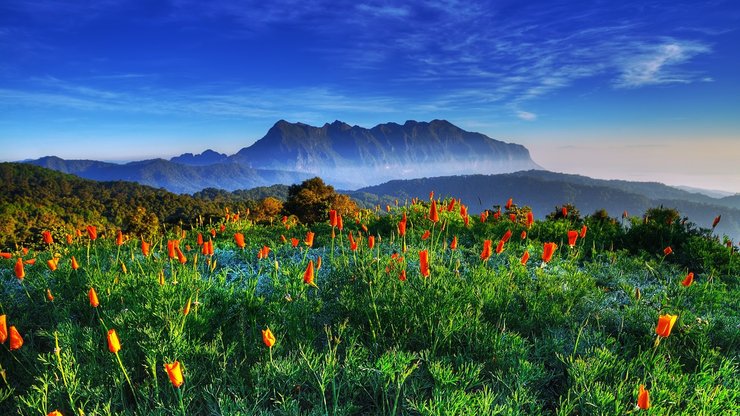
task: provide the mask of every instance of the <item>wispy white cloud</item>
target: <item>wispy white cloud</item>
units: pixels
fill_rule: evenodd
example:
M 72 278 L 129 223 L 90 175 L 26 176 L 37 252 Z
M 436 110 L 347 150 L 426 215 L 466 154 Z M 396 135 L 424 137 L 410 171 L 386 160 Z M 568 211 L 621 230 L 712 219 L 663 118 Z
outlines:
M 528 121 L 533 121 L 537 119 L 537 115 L 533 113 L 525 111 L 518 111 L 516 116 L 523 120 Z
M 688 83 L 705 78 L 681 69 L 680 65 L 700 54 L 707 53 L 711 51 L 707 45 L 697 42 L 671 41 L 662 44 L 645 46 L 646 52 L 637 54 L 630 59 L 626 59 L 622 67 L 622 73 L 615 83 L 617 87 L 633 88 L 648 85 L 674 83 Z

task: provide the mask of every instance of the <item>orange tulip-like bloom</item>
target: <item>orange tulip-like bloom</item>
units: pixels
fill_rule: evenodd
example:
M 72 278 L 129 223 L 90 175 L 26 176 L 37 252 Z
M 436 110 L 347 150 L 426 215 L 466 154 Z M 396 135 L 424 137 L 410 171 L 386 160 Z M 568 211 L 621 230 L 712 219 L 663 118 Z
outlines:
M 641 384 L 639 387 L 638 397 L 637 401 L 637 405 L 639 409 L 646 410 L 650 408 L 650 404 L 649 393 L 644 387 L 645 386 Z
M 513 198 L 509 198 L 505 206 L 505 207 L 507 210 L 511 208 L 513 204 Z
M 204 241 L 202 233 L 199 232 L 197 235 L 196 242 L 198 246 L 202 246 L 204 243 Z
M 177 242 L 177 240 L 168 240 L 167 244 L 168 258 L 172 260 L 175 256 L 175 246 Z
M 368 248 L 372 250 L 375 244 L 375 237 L 371 235 L 372 236 L 368 236 Z
M 170 381 L 175 388 L 179 388 L 184 382 L 181 367 L 179 361 L 175 361 L 172 363 L 165 363 L 164 367 L 168 375 Z
M 25 260 L 23 263 L 25 265 L 34 265 L 36 262 L 36 258 L 32 258 L 32 259 Z
M 9 344 L 10 350 L 16 350 L 21 348 L 24 342 L 23 338 L 17 330 L 15 326 L 10 326 L 9 331 L 9 340 L 10 338 Z
M 116 332 L 115 329 L 110 329 L 107 334 L 108 347 L 110 352 L 115 354 L 116 353 L 121 349 L 120 342 Z
M 54 258 L 53 258 L 49 260 L 48 259 L 47 264 L 48 268 L 53 272 L 55 270 L 56 272 L 58 259 Z
M 304 242 L 308 247 L 312 247 L 314 242 L 315 233 L 310 231 L 308 231 L 305 238 Z
M 429 277 L 430 273 L 428 257 L 428 251 L 426 250 L 419 251 L 420 269 L 421 274 L 425 277 Z
M 526 227 L 530 229 L 534 221 L 534 217 L 532 212 L 530 210 L 526 215 Z
M 523 240 L 527 238 L 527 232 L 524 230 L 523 230 L 520 235 L 520 238 Z
M 14 268 L 15 275 L 19 280 L 23 280 L 25 276 L 24 264 L 22 258 L 19 257 L 16 262 Z
M 4 314 L 0 316 L 0 344 L 2 344 L 7 340 L 8 336 L 7 320 L 7 316 Z
M 320 256 L 318 256 L 316 266 L 316 271 L 320 270 L 322 266 L 322 257 Z
M 525 251 L 522 256 L 520 261 L 522 265 L 526 265 L 529 259 L 530 255 L 528 251 Z
M 682 285 L 686 287 L 688 287 L 693 283 L 694 277 L 694 273 L 690 271 L 682 282 Z
M 6 259 L 10 259 L 12 257 L 12 253 L 8 252 L 0 252 L 0 258 Z
M 56 410 L 53 411 L 47 414 L 47 416 L 63 416 L 63 415 L 60 411 Z
M 564 218 L 568 216 L 568 210 L 566 206 L 563 206 L 561 209 L 562 216 L 564 217 Z
M 225 224 L 222 223 L 219 228 L 220 232 L 225 232 L 226 228 Z
M 407 223 L 406 219 L 402 219 L 404 220 L 399 221 L 398 226 L 398 231 L 400 236 L 405 236 L 406 233 Z
M 97 230 L 95 226 L 89 225 L 86 227 L 89 238 L 94 241 L 95 240 L 97 239 Z
M 141 244 L 141 251 L 143 255 L 143 256 L 148 257 L 150 253 L 150 243 L 146 242 L 142 237 Z
M 310 260 L 304 273 L 304 283 L 314 287 L 317 287 L 314 281 L 314 265 L 313 260 Z
M 496 254 L 499 254 L 503 252 L 505 246 L 505 242 L 503 239 L 499 241 L 496 248 Z
M 490 257 L 492 254 L 492 240 L 485 240 L 484 242 L 482 251 L 480 257 L 483 261 L 487 261 Z
M 67 244 L 69 245 L 73 244 L 73 236 L 71 234 L 67 234 L 66 237 Z
M 244 235 L 241 233 L 235 233 L 234 236 L 235 242 L 237 246 L 238 247 L 242 249 L 245 247 L 245 242 Z
M 554 253 L 557 248 L 557 244 L 553 242 L 546 242 L 543 247 L 543 251 L 542 258 L 543 262 L 547 263 L 548 262 L 552 259 Z
M 123 244 L 124 240 L 122 232 L 119 230 L 117 231 L 116 240 L 116 244 L 117 246 L 121 246 Z
M 514 213 L 510 214 L 509 215 L 509 220 L 512 222 L 516 222 L 516 214 L 512 214 Z
M 42 232 L 42 239 L 44 243 L 49 244 L 53 244 L 53 238 L 50 232 L 51 231 L 46 230 Z
M 429 213 L 429 218 L 433 223 L 439 222 L 439 215 L 437 209 L 436 200 L 432 200 Z
M 673 253 L 673 249 L 669 246 L 663 250 L 665 256 L 667 256 Z
M 349 237 L 350 248 L 352 251 L 356 251 L 358 247 L 358 245 L 356 241 L 354 239 L 353 234 L 350 230 Z
M 329 211 L 329 222 L 331 227 L 336 227 L 338 224 L 337 211 L 334 209 L 333 209 Z
M 512 231 L 511 230 L 507 230 L 504 234 L 501 239 L 504 243 L 508 242 L 512 235 Z
M 488 215 L 488 211 L 485 211 L 480 214 L 480 222 L 482 223 L 486 222 Z
M 99 302 L 97 294 L 94 288 L 91 287 L 88 293 L 89 301 L 91 306 L 95 308 L 99 306 Z
M 721 219 L 721 215 L 719 215 L 713 220 L 712 227 L 713 229 L 717 226 Z
M 70 260 L 71 262 L 71 266 L 73 270 L 77 270 L 79 267 L 79 265 L 75 257 L 73 255 Z
M 450 245 L 450 249 L 452 250 L 456 250 L 458 246 L 458 240 L 457 236 L 454 236 Z
M 660 315 L 659 318 L 658 323 L 656 327 L 656 334 L 661 337 L 665 338 L 669 336 L 674 325 L 678 317 L 679 316 L 667 314 L 665 315 Z
M 580 231 L 579 238 L 584 239 L 586 235 L 588 227 L 584 224 L 581 229 Z
M 178 259 L 178 260 L 181 264 L 185 264 L 187 262 L 187 258 L 179 247 L 180 246 L 175 246 L 175 251 L 177 255 Z
M 53 302 L 54 301 L 54 297 L 51 292 L 49 288 L 47 288 L 46 293 L 46 297 L 49 302 Z
M 456 200 L 453 198 L 448 204 L 447 208 L 447 212 L 452 212 L 454 209 L 454 205 L 455 207 Z
M 568 239 L 568 243 L 570 247 L 574 247 L 576 243 L 576 241 L 578 237 L 578 232 L 574 230 L 569 230 L 567 234 Z
M 298 246 L 299 242 L 300 242 L 298 238 L 291 238 L 291 243 L 294 248 Z
M 461 203 L 460 208 L 460 216 L 463 217 L 463 218 L 468 216 L 468 209 L 466 205 L 462 205 Z
M 406 281 L 407 279 L 406 270 L 404 269 L 403 271 L 402 269 L 399 275 L 399 280 L 402 281 Z
M 262 336 L 263 342 L 268 348 L 272 348 L 276 341 L 276 339 L 269 327 L 265 330 L 262 330 Z
M 469 219 L 470 217 L 466 215 L 466 216 L 463 217 L 464 225 L 466 227 L 470 226 L 469 225 Z
M 423 234 L 421 238 L 423 240 L 425 240 L 429 238 L 431 234 L 430 230 L 426 230 Z

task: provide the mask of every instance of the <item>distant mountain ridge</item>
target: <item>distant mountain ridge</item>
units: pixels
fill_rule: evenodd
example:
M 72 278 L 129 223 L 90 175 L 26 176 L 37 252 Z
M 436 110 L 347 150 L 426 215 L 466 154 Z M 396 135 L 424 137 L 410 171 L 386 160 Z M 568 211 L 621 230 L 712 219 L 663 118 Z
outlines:
M 619 181 L 594 179 L 583 176 L 533 170 L 505 174 L 452 176 L 389 181 L 383 184 L 359 189 L 348 194 L 366 204 L 390 204 L 394 199 L 427 198 L 431 190 L 437 195 L 461 198 L 473 214 L 505 203 L 508 198 L 513 198 L 514 203 L 522 203 L 531 207 L 536 217 L 541 218 L 553 211 L 555 207 L 567 203 L 573 203 L 583 215 L 588 215 L 599 209 L 606 209 L 612 217 L 619 217 L 625 211 L 632 215 L 642 215 L 647 209 L 659 206 L 674 208 L 701 227 L 710 228 L 713 220 L 717 215 L 723 215 L 715 232 L 729 236 L 735 241 L 740 240 L 740 197 L 729 197 L 718 199 L 679 190 L 660 183 Z
M 199 154 L 186 153 L 167 160 L 155 159 L 119 164 L 88 160 L 65 160 L 52 156 L 25 162 L 94 180 L 128 180 L 181 193 L 192 193 L 210 187 L 232 190 L 283 183 L 289 184 L 299 182 L 308 177 L 319 175 L 332 185 L 347 189 L 377 184 L 393 179 L 459 174 L 512 172 L 519 170 L 541 168 L 532 160 L 525 146 L 498 141 L 479 133 L 468 132 L 443 119 L 429 122 L 406 121 L 403 125 L 395 123 L 380 124 L 370 129 L 354 126 L 338 121 L 318 127 L 279 120 L 260 140 L 230 156 L 209 149 Z

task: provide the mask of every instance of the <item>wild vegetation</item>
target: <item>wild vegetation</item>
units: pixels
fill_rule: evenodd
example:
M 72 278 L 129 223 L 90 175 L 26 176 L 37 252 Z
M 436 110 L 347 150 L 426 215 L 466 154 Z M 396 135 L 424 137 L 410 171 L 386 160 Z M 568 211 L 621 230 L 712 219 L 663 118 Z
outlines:
M 376 210 L 333 210 L 324 202 L 302 207 L 319 220 L 311 223 L 280 213 L 257 224 L 250 214 L 226 207 L 209 221 L 195 220 L 145 235 L 113 231 L 100 233 L 101 222 L 91 221 L 79 228 L 44 228 L 38 220 L 33 245 L 6 246 L 0 259 L 0 413 L 5 414 L 199 414 L 394 414 L 545 414 L 560 415 L 652 413 L 657 414 L 733 414 L 740 411 L 740 326 L 738 250 L 681 217 L 674 209 L 655 208 L 638 217 L 612 218 L 603 210 L 584 217 L 575 206 L 559 206 L 545 218 L 535 218 L 528 207 L 509 200 L 479 215 L 469 215 L 463 201 L 431 197 L 427 200 L 394 203 Z M 312 188 L 311 200 L 327 196 L 318 179 L 288 191 L 288 199 Z

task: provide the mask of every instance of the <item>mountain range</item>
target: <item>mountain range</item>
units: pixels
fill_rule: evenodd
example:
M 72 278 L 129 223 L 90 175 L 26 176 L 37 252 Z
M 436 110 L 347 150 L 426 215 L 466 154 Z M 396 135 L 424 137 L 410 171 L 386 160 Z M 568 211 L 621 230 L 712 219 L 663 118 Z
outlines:
M 479 133 L 468 132 L 443 119 L 426 122 L 407 121 L 403 124 L 387 123 L 368 129 L 338 121 L 318 127 L 279 120 L 260 140 L 230 156 L 209 149 L 200 154 L 186 153 L 168 160 L 156 159 L 119 164 L 88 160 L 66 160 L 52 156 L 26 162 L 93 180 L 127 180 L 180 193 L 192 193 L 208 187 L 232 190 L 283 183 L 297 183 L 310 176 L 321 176 L 325 181 L 341 188 L 349 189 L 378 184 L 393 179 L 478 173 L 489 174 L 541 168 L 532 160 L 525 146 L 498 141 Z

